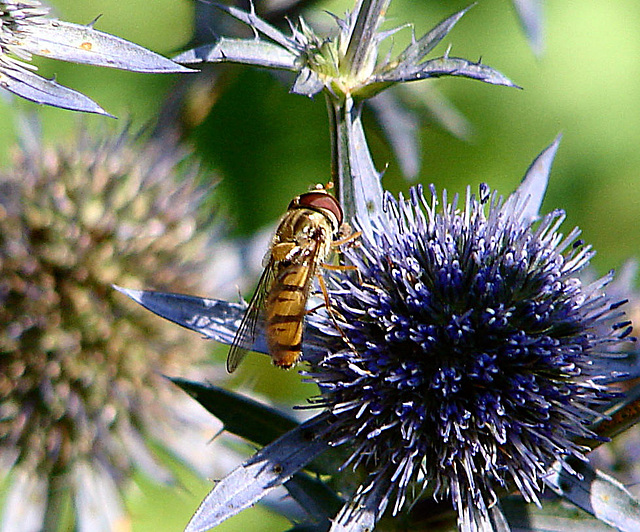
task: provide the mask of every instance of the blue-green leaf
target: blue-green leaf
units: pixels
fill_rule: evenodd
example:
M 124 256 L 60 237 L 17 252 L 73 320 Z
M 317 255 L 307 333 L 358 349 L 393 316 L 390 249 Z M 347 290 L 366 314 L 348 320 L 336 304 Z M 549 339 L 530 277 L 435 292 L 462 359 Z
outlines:
M 144 307 L 161 317 L 188 329 L 199 333 L 206 337 L 228 345 L 232 343 L 246 308 L 246 304 L 232 303 L 222 300 L 204 298 L 173 293 L 129 289 L 113 285 L 115 289 L 126 295 Z M 309 327 L 305 321 L 305 329 L 303 345 L 303 360 L 309 360 L 324 356 L 326 349 L 324 334 L 311 324 Z M 259 320 L 256 326 L 258 332 L 251 350 L 260 353 L 267 353 L 268 351 L 264 334 L 264 324 Z
M 232 6 L 227 6 L 222 4 L 214 3 L 217 8 L 227 13 L 238 20 L 248 25 L 257 32 L 261 33 L 282 46 L 293 51 L 299 49 L 298 44 L 292 39 L 278 29 L 257 16 L 254 9 L 253 4 L 251 11 L 247 12 Z
M 274 489 L 287 481 L 313 459 L 328 449 L 328 444 L 317 435 L 327 427 L 329 414 L 321 414 L 289 432 L 258 452 L 244 463 L 218 482 L 202 503 L 186 527 L 185 532 L 203 532 L 219 524 L 228 518 L 253 505 Z
M 520 88 L 505 76 L 496 70 L 479 62 L 473 62 L 460 58 L 445 56 L 426 61 L 416 66 L 397 67 L 393 69 L 376 76 L 375 82 L 386 83 L 404 82 L 446 76 L 456 76 L 474 79 L 492 84 Z
M 112 116 L 96 103 L 85 95 L 59 84 L 54 80 L 47 79 L 29 70 L 22 68 L 10 68 L 6 67 L 0 68 L 0 83 L 3 88 L 21 97 L 36 103 L 49 105 L 60 108 L 71 110 Z
M 296 70 L 296 55 L 280 45 L 259 39 L 237 39 L 221 37 L 216 43 L 202 46 L 189 50 L 174 57 L 174 61 L 190 64 L 204 62 L 232 62 L 278 69 Z
M 571 460 L 571 466 L 575 473 L 570 472 L 558 463 L 545 481 L 556 493 L 600 520 L 624 532 L 635 532 L 640 530 L 640 502 L 621 484 L 613 478 L 598 470 L 594 470 L 588 463 Z
M 296 420 L 284 414 L 278 410 L 236 393 L 211 385 L 199 383 L 179 378 L 169 377 L 171 381 L 191 396 L 223 423 L 225 430 L 264 447 L 290 430 L 300 425 Z
M 28 32 L 23 32 L 17 45 L 34 54 L 60 60 L 139 72 L 159 73 L 193 72 L 193 71 L 141 46 L 112 35 L 96 30 L 90 25 L 86 26 L 53 19 L 42 19 L 38 24 L 30 27 Z
M 406 69 L 410 69 L 416 65 L 431 51 L 432 51 L 451 30 L 462 17 L 473 5 L 471 5 L 449 17 L 440 23 L 424 35 L 423 37 L 416 41 L 415 40 L 398 56 L 396 60 L 388 65 L 394 69 L 398 68 L 402 70 Z
M 245 310 L 247 306 L 237 303 L 230 303 L 225 301 L 178 294 L 152 291 L 135 290 L 114 286 L 114 288 L 132 299 L 152 312 L 166 319 L 224 344 L 231 344 Z M 263 335 L 258 335 L 253 350 L 258 352 L 267 353 L 266 343 Z
M 539 218 L 539 213 L 549 180 L 550 171 L 562 136 L 558 135 L 552 143 L 536 157 L 529 167 L 518 189 L 509 197 L 505 203 L 505 208 L 513 208 L 515 212 L 519 212 L 522 219 L 531 222 Z

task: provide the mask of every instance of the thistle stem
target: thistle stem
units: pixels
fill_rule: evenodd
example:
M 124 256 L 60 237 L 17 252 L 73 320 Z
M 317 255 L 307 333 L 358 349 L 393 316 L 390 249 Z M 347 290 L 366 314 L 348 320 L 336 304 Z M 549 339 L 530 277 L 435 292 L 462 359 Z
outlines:
M 335 188 L 335 193 L 343 209 L 345 222 L 351 223 L 356 218 L 362 231 L 370 231 L 370 217 L 381 215 L 383 192 L 379 174 L 376 170 L 369 151 L 361 121 L 363 101 L 355 101 L 349 96 L 339 100 L 327 95 L 327 103 L 329 115 L 332 159 L 331 173 Z
M 358 10 L 355 23 L 349 41 L 345 55 L 340 65 L 341 72 L 345 70 L 353 74 L 360 72 L 367 60 L 377 28 L 383 18 L 387 8 L 391 0 L 361 0 L 357 8 Z

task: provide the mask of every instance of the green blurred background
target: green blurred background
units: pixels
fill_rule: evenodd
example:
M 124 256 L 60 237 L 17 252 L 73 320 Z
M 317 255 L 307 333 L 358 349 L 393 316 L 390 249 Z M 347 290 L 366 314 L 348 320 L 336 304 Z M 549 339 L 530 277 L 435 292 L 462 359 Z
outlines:
M 544 207 L 567 209 L 566 233 L 576 224 L 583 229 L 583 237 L 599 251 L 593 263 L 599 274 L 621 266 L 628 258 L 636 256 L 640 239 L 640 3 L 633 0 L 546 3 L 545 52 L 537 59 L 529 48 L 509 0 L 482 0 L 463 18 L 435 52 L 441 53 L 452 43 L 451 55 L 481 60 L 510 77 L 523 91 L 454 78 L 427 81 L 453 102 L 474 128 L 468 143 L 425 121 L 422 133 L 423 164 L 418 181 L 462 193 L 466 186 L 486 182 L 506 195 L 515 188 L 530 162 L 559 133 L 563 134 Z M 240 68 L 234 70 L 207 118 L 192 131 L 192 139 L 210 171 L 224 178 L 213 197 L 223 207 L 232 236 L 246 236 L 279 218 L 291 198 L 314 183 L 329 179 L 329 146 L 325 104 L 321 96 L 313 100 L 288 94 L 288 87 L 270 73 Z M 58 0 L 55 4 L 57 16 L 71 22 L 88 23 L 101 14 L 96 27 L 170 56 L 189 41 L 193 25 L 193 4 L 185 0 L 128 1 Z M 87 95 L 124 122 L 129 116 L 137 126 L 148 122 L 158 115 L 168 92 L 175 90 L 183 78 L 123 72 L 35 59 L 43 74 Z M 180 530 L 210 486 L 185 474 L 185 488 L 157 488 L 143 478 L 128 496 L 136 531 Z M 314 393 L 294 372 L 282 373 L 257 356 L 241 368 L 235 381 L 281 403 L 295 403 Z M 16 111 L 37 111 L 43 119 L 45 134 L 49 139 L 65 138 L 65 132 L 79 124 L 77 113 L 37 106 L 29 102 L 0 99 L 1 142 L 0 163 L 5 164 L 14 135 Z M 468 2 L 393 0 L 388 16 L 387 27 L 414 22 L 418 36 Z M 370 116 L 364 118 L 376 165 L 386 169 L 384 183 L 389 190 L 405 192 L 408 187 L 389 148 Z M 287 524 L 281 519 L 267 520 L 262 509 L 252 509 L 222 525 L 219 530 L 284 530 Z M 315 5 L 340 15 L 352 5 L 351 1 L 330 1 Z M 411 36 L 407 29 L 396 37 L 396 50 Z M 312 19 L 330 22 L 329 17 L 316 12 Z M 216 347 L 214 356 L 223 359 L 227 350 Z M 110 119 L 93 115 L 87 120 L 98 123 Z

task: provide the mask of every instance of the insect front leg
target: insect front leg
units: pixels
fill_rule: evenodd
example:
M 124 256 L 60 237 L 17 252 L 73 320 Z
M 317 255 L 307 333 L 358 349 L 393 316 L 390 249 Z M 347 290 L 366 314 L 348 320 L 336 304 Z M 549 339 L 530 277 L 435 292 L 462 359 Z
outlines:
M 363 232 L 359 231 L 354 232 L 351 226 L 347 223 L 343 223 L 340 227 L 338 234 L 339 238 L 331 242 L 331 247 L 338 247 L 342 246 L 346 244 L 357 245 L 356 241 L 359 239 Z

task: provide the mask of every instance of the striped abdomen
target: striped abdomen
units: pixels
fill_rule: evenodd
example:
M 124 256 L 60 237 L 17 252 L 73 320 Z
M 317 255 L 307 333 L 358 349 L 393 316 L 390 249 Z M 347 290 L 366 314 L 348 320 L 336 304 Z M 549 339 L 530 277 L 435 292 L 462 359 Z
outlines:
M 290 368 L 295 364 L 301 355 L 303 325 L 310 283 L 313 277 L 313 273 L 308 263 L 285 265 L 278 274 L 270 291 L 265 305 L 266 321 L 266 334 L 269 352 L 275 365 L 284 368 Z

